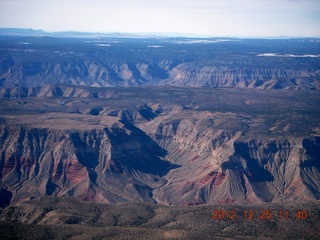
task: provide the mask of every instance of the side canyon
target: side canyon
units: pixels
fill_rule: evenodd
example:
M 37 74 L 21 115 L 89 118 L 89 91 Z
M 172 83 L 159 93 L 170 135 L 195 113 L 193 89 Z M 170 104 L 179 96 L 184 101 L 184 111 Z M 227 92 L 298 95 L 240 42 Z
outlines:
M 316 91 L 306 95 L 304 91 L 206 88 L 175 88 L 171 87 L 135 88 L 100 88 L 61 86 L 45 86 L 34 88 L 9 88 L 0 90 L 1 111 L 0 145 L 1 207 L 42 196 L 73 196 L 82 200 L 106 203 L 121 202 L 135 202 L 156 203 L 165 205 L 228 204 L 250 204 L 287 201 L 298 202 L 317 201 L 320 197 L 319 183 L 320 179 L 319 93 Z

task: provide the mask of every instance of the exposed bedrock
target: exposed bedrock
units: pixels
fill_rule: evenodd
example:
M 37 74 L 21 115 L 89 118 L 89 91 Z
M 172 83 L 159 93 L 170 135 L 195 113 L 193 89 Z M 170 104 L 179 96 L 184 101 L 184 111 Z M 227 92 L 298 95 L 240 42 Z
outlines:
M 172 61 L 165 59 L 157 61 L 146 61 L 139 59 L 130 60 L 124 59 L 118 61 L 112 60 L 106 62 L 81 56 L 77 56 L 71 62 L 61 58 L 58 62 L 44 61 L 46 62 L 32 61 L 15 57 L 10 60 L 0 60 L 0 66 L 3 66 L 0 72 L 1 86 L 8 87 L 13 87 L 17 86 L 26 87 L 35 87 L 54 84 L 59 85 L 71 85 L 101 87 L 113 87 L 120 86 L 124 87 L 133 86 L 157 86 L 161 85 L 182 86 L 189 86 L 198 87 L 202 86 L 225 87 L 269 89 L 319 89 L 319 68 L 314 66 L 320 63 L 318 59 L 314 60 L 306 66 L 297 68 L 297 63 L 284 64 L 285 59 L 280 62 L 276 59 L 272 60 L 275 62 L 275 66 L 265 65 L 259 66 L 254 63 L 259 59 L 250 59 L 250 64 L 245 66 L 234 64 L 229 64 L 222 65 L 212 62 L 191 61 L 177 62 L 176 65 L 172 65 Z M 53 94 L 59 95 L 61 93 L 57 92 Z
M 242 204 L 247 203 L 276 202 L 285 200 L 296 201 L 320 200 L 320 137 L 276 139 L 272 140 L 260 139 L 245 140 L 241 138 L 241 132 L 216 131 L 209 127 L 210 122 L 192 128 L 182 121 L 174 120 L 170 122 L 163 122 L 156 127 L 147 126 L 141 129 L 126 122 L 120 123 L 116 126 L 97 130 L 77 131 L 11 126 L 3 126 L 0 130 L 0 151 L 1 203 L 2 207 L 11 203 L 45 195 L 64 196 L 74 196 L 81 199 L 102 202 L 132 201 L 139 202 L 154 202 L 165 204 L 235 203 Z
M 151 187 L 146 184 L 162 176 L 175 166 L 165 159 L 166 151 L 160 147 L 150 138 L 134 127 L 127 128 L 123 127 L 99 130 L 69 132 L 57 130 L 40 129 L 20 127 L 1 127 L 1 162 L 0 166 L 2 187 L 1 195 L 6 196 L 11 196 L 13 201 L 18 201 L 42 195 L 72 195 L 86 200 L 109 201 L 152 201 Z

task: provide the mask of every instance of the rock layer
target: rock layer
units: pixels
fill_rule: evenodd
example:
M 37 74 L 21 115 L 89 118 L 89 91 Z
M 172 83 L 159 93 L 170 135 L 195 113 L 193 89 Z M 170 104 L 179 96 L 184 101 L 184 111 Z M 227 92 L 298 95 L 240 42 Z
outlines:
M 73 196 L 84 200 L 102 202 L 126 202 L 126 201 L 184 205 L 221 203 L 226 204 L 252 204 L 265 202 L 296 201 L 300 202 L 320 200 L 320 164 L 319 110 L 316 103 L 319 98 L 315 92 L 307 96 L 298 92 L 264 92 L 254 90 L 212 89 L 146 89 L 139 95 L 133 95 L 138 89 L 100 89 L 80 87 L 46 86 L 48 87 L 4 89 L 0 91 L 1 101 L 0 155 L 1 199 L 1 207 L 43 195 L 58 196 Z M 304 104 L 299 100 L 304 96 Z
M 142 202 L 156 202 L 164 204 L 176 204 L 229 203 L 237 204 L 267 202 L 276 202 L 285 200 L 296 201 L 305 201 L 316 200 L 320 198 L 319 180 L 320 182 L 319 152 L 320 138 L 311 138 L 300 141 L 276 140 L 266 142 L 254 140 L 248 142 L 238 141 L 234 135 L 229 139 L 221 140 L 220 144 L 211 144 L 218 139 L 210 139 L 205 151 L 199 151 L 199 144 L 206 144 L 197 140 L 187 143 L 178 139 L 179 133 L 167 138 L 166 143 L 159 141 L 159 145 L 143 133 L 127 132 L 132 130 L 118 128 L 110 130 L 81 132 L 66 132 L 42 129 L 10 128 L 1 128 L 2 145 L 1 152 L 1 175 L 2 189 L 1 193 L 3 205 L 11 201 L 17 202 L 44 195 L 62 196 L 66 195 L 73 196 L 86 200 L 94 200 L 100 202 L 135 201 Z M 165 147 L 169 145 L 168 152 L 159 146 Z
M 225 39 L 225 41 L 214 41 L 210 40 L 206 43 L 194 43 L 188 39 L 143 39 L 103 39 L 109 47 L 102 47 L 94 41 L 89 41 L 85 39 L 34 38 L 18 39 L 3 36 L 0 40 L 2 54 L 0 58 L 0 87 L 33 87 L 57 84 L 99 87 L 158 86 L 203 86 L 272 89 L 319 89 L 320 70 L 319 65 L 319 43 L 311 39 L 266 40 L 234 39 Z M 19 40 L 30 43 L 26 45 L 19 44 Z M 149 46 L 162 46 L 157 48 Z

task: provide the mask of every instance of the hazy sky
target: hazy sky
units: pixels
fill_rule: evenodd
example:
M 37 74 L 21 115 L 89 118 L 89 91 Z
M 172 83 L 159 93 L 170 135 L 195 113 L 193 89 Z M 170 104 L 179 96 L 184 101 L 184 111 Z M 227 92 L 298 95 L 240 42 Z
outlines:
M 101 32 L 171 32 L 204 34 L 216 36 L 320 36 L 320 0 L 113 0 L 22 0 L 0 0 L 0 27 L 10 27 L 42 29 L 46 31 L 67 31 L 71 30 L 78 31 Z

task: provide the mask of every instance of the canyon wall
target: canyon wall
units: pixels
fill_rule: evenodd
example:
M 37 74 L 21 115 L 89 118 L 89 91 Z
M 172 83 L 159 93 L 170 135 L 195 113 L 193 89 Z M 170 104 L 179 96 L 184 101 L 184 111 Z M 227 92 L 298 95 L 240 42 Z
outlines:
M 185 205 L 209 203 L 234 203 L 239 204 L 250 203 L 275 202 L 287 200 L 294 201 L 311 201 L 320 199 L 319 183 L 320 179 L 320 137 L 296 139 L 292 138 L 268 140 L 262 139 L 243 140 L 239 132 L 216 131 L 209 128 L 198 127 L 197 123 L 190 127 L 185 120 L 180 122 L 176 121 L 161 123 L 153 132 L 149 124 L 146 132 L 128 123 L 116 127 L 84 131 L 69 131 L 23 127 L 1 127 L 0 171 L 1 181 L 1 205 L 5 206 L 11 202 L 18 202 L 32 198 L 46 195 L 59 196 L 74 196 L 81 199 L 102 202 L 110 202 L 127 201 Z

